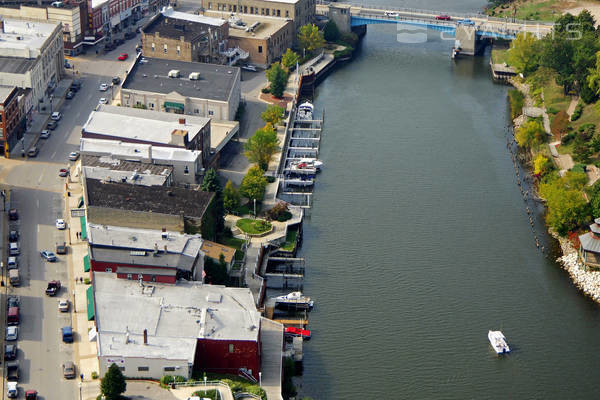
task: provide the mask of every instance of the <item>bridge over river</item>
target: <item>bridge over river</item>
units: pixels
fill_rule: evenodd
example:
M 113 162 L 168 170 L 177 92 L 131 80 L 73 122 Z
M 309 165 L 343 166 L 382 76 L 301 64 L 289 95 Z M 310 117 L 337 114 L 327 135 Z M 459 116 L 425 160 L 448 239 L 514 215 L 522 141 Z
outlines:
M 333 20 L 343 32 L 348 32 L 354 27 L 376 24 L 393 23 L 425 28 L 442 32 L 448 36 L 455 37 L 462 54 L 473 55 L 480 49 L 484 39 L 494 38 L 511 40 L 515 38 L 518 33 L 529 32 L 540 38 L 551 32 L 554 24 L 545 22 L 505 19 L 491 17 L 480 14 L 463 14 L 436 12 L 429 10 L 401 9 L 394 9 L 379 7 L 367 7 L 357 4 L 320 2 L 317 6 L 317 14 L 326 16 Z

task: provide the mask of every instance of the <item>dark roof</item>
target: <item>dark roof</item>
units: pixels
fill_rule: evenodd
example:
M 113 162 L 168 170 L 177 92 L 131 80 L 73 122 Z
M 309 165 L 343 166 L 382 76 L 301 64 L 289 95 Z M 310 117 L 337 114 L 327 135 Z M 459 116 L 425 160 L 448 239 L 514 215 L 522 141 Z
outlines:
M 208 28 L 212 25 L 202 24 L 197 22 L 168 18 L 161 14 L 158 14 L 142 29 L 143 33 L 154 36 L 157 31 L 161 37 L 179 40 L 182 35 L 186 42 L 195 41 L 203 37 L 208 35 Z
M 240 68 L 221 65 L 150 58 L 140 56 L 123 83 L 121 88 L 145 92 L 150 92 L 166 94 L 176 92 L 182 96 L 186 97 L 206 99 L 221 101 L 228 101 L 234 85 L 240 77 Z M 167 76 L 171 70 L 179 70 L 181 78 L 171 78 Z M 189 80 L 188 75 L 193 72 L 200 73 L 200 80 Z
M 117 171 L 134 171 L 156 175 L 161 175 L 170 174 L 174 171 L 172 166 L 160 165 L 149 163 L 116 159 L 109 156 L 96 156 L 83 154 L 81 157 L 82 166 L 95 167 L 101 167 Z
M 182 215 L 191 218 L 202 218 L 215 193 L 211 192 L 206 192 L 175 187 L 130 185 L 126 183 L 103 182 L 99 180 L 87 178 L 86 182 L 88 206 L 135 211 L 160 213 L 170 215 Z
M 37 59 L 31 59 L 16 57 L 0 56 L 0 71 L 4 73 L 24 74 L 33 67 Z

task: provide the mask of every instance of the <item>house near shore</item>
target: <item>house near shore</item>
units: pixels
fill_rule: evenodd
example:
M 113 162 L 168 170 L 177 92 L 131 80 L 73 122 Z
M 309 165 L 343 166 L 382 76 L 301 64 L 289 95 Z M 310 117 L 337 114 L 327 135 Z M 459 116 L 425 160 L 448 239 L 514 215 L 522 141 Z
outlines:
M 586 267 L 600 269 L 600 218 L 596 218 L 590 226 L 590 232 L 579 236 L 580 245 L 579 250 L 579 256 Z

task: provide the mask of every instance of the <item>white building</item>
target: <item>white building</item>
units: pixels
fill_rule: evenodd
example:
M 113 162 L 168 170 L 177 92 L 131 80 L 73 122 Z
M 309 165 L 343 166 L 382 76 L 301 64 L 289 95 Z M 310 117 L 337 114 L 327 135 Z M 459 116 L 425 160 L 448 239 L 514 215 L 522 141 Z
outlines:
M 260 363 L 260 340 L 261 316 L 255 307 L 253 297 L 249 289 L 207 285 L 190 282 L 179 282 L 175 285 L 142 283 L 114 278 L 112 274 L 95 272 L 93 281 L 98 354 L 100 366 L 100 376 L 104 375 L 112 363 L 116 364 L 127 377 L 149 378 L 158 379 L 165 375 L 177 375 L 190 378 L 193 370 L 218 371 L 222 373 L 236 373 L 241 369 L 258 378 Z
M 48 90 L 53 88 L 61 78 L 64 66 L 63 31 L 61 24 L 55 23 L 43 23 L 6 19 L 0 22 L 2 29 L 0 33 L 0 85 L 16 86 L 22 88 L 31 88 L 33 92 L 33 99 L 35 103 L 44 97 Z
M 168 166 L 173 168 L 173 183 L 194 184 L 199 182 L 204 170 L 201 156 L 202 152 L 198 150 L 192 150 L 154 146 L 149 144 L 131 143 L 113 140 L 91 139 L 82 138 L 80 141 L 80 152 L 82 155 L 105 156 L 109 156 L 114 159 Z

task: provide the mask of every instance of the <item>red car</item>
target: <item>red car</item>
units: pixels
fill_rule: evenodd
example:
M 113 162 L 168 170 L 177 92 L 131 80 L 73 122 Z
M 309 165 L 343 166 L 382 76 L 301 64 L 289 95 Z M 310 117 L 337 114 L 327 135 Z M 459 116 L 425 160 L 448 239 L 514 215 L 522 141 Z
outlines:
M 436 20 L 440 20 L 449 21 L 451 20 L 451 17 L 447 15 L 439 15 L 435 17 Z
M 59 176 L 62 177 L 66 177 L 69 173 L 69 171 L 68 170 L 63 168 L 59 170 Z
M 25 394 L 25 399 L 28 400 L 37 400 L 38 398 L 38 392 L 34 390 L 27 390 Z
M 291 336 L 294 337 L 298 336 L 304 338 L 302 339 L 307 340 L 311 338 L 311 334 L 310 330 L 300 329 L 302 328 L 291 327 L 287 327 L 285 330 L 285 335 Z
M 128 58 L 128 54 L 126 53 L 121 53 L 118 58 L 118 60 L 123 61 L 127 59 Z

